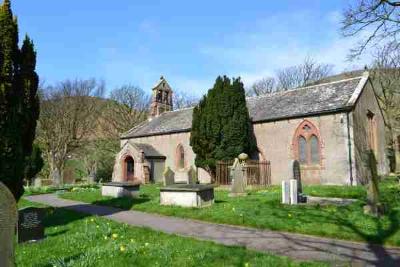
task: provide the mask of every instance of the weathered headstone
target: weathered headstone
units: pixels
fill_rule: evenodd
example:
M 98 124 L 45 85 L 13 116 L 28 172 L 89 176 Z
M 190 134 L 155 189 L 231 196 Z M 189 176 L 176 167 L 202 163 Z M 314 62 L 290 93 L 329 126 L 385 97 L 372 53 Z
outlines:
M 43 220 L 45 216 L 45 210 L 42 208 L 27 207 L 19 210 L 18 213 L 18 226 L 17 230 L 18 236 L 18 242 L 20 243 L 28 241 L 36 241 L 44 238 L 44 229 Z
M 244 167 L 240 164 L 238 163 L 238 159 L 235 159 L 234 165 L 230 168 L 230 172 L 232 180 L 231 192 L 230 192 L 229 196 L 242 196 L 247 195 L 246 190 L 245 192 L 246 186 L 246 181 L 244 171 L 245 171 Z
M 15 228 L 17 220 L 17 208 L 15 200 L 12 194 L 6 186 L 0 181 L 0 266 L 9 267 L 14 266 L 14 238 Z
M 297 180 L 298 192 L 300 194 L 302 194 L 302 192 L 301 175 L 300 164 L 298 160 L 292 160 L 292 165 L 293 177 L 290 178 L 293 179 Z
M 282 204 L 290 204 L 290 197 L 289 193 L 290 195 L 289 188 L 289 182 L 287 181 L 282 181 Z
M 42 185 L 42 179 L 39 177 L 35 177 L 33 182 L 33 186 L 36 188 L 41 187 Z
M 175 183 L 175 175 L 173 171 L 168 167 L 164 170 L 163 176 L 164 180 L 163 178 L 164 186 L 170 185 Z
M 289 181 L 290 185 L 290 202 L 292 205 L 296 205 L 298 202 L 298 198 L 297 181 L 296 179 L 292 179 Z
M 189 170 L 188 171 L 188 184 L 196 184 L 197 180 L 197 174 L 195 169 L 191 166 Z

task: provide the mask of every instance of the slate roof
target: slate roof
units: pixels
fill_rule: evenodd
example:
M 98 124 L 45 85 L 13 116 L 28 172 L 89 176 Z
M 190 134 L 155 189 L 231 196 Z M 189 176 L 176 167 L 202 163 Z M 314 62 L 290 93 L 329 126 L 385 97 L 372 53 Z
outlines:
M 131 144 L 139 150 L 142 150 L 147 158 L 165 158 L 165 156 L 158 152 L 152 145 L 146 144 L 136 143 L 129 141 L 130 145 Z
M 323 114 L 342 111 L 349 110 L 353 107 L 368 77 L 368 75 L 322 84 L 319 84 L 283 92 L 279 92 L 261 96 L 247 98 L 247 105 L 250 117 L 254 123 L 266 121 L 274 121 L 282 119 Z M 189 108 L 164 113 L 135 127 L 122 135 L 122 139 L 163 134 L 190 131 L 193 108 Z

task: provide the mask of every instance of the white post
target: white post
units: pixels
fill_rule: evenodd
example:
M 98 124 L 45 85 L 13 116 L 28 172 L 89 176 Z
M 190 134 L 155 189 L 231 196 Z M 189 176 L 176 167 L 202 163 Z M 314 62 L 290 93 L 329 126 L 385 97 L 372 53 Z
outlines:
M 287 181 L 282 181 L 282 204 L 290 204 L 289 187 L 289 182 Z
M 295 179 L 291 179 L 290 182 L 290 202 L 292 205 L 296 205 L 298 202 L 298 195 L 297 180 Z

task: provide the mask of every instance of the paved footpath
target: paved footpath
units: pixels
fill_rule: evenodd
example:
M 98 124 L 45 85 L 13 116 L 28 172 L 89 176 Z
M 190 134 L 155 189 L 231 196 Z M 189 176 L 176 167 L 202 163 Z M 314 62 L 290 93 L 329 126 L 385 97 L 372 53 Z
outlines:
M 353 266 L 400 266 L 400 248 L 386 247 L 364 243 L 360 243 L 308 236 L 297 234 L 274 231 L 262 230 L 251 228 L 210 223 L 193 220 L 147 213 L 132 210 L 126 211 L 116 208 L 94 205 L 76 201 L 61 199 L 54 194 L 46 194 L 42 195 L 29 196 L 25 199 L 55 207 L 60 207 L 88 214 L 101 216 L 115 221 L 128 224 L 134 226 L 144 226 L 155 230 L 187 237 L 193 237 L 197 239 L 206 240 L 225 245 L 236 245 L 263 252 L 268 252 L 289 257 L 300 260 L 319 260 L 332 262 L 340 265 L 344 262 L 351 262 Z

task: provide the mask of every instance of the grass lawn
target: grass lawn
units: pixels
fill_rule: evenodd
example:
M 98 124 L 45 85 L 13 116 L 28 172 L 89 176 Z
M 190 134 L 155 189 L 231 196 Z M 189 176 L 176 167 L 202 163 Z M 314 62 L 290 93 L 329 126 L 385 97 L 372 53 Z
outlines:
M 241 247 L 230 247 L 208 242 L 166 234 L 143 228 L 132 227 L 102 218 L 86 215 L 63 209 L 47 208 L 47 215 L 45 219 L 45 229 L 46 238 L 40 242 L 20 244 L 16 246 L 16 266 L 58 266 L 62 267 L 71 266 L 111 266 L 115 267 L 120 266 L 328 266 L 323 263 L 317 262 L 296 262 L 284 257 L 247 250 Z M 19 203 L 19 207 L 31 205 L 38 206 L 22 199 Z
M 360 201 L 346 207 L 298 205 L 299 206 L 282 205 L 280 189 L 277 185 L 264 190 L 250 191 L 248 196 L 244 197 L 230 198 L 227 190 L 215 190 L 215 204 L 211 207 L 201 209 L 166 206 L 159 206 L 159 187 L 155 185 L 146 185 L 141 187 L 141 197 L 137 199 L 102 197 L 99 189 L 80 189 L 74 192 L 66 192 L 61 197 L 100 205 L 113 206 L 125 209 L 131 209 L 167 215 L 235 225 L 242 225 L 260 228 L 293 232 L 334 238 L 400 246 L 400 185 L 393 179 L 385 179 L 380 185 L 382 201 L 390 207 L 390 212 L 379 219 L 363 214 L 363 206 L 365 202 L 366 193 L 364 188 L 360 186 L 355 187 L 343 186 L 308 186 L 304 188 L 305 193 L 316 196 L 343 197 L 356 198 Z

